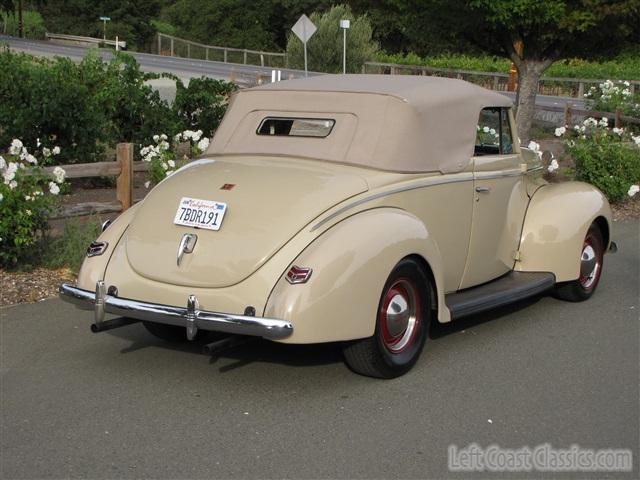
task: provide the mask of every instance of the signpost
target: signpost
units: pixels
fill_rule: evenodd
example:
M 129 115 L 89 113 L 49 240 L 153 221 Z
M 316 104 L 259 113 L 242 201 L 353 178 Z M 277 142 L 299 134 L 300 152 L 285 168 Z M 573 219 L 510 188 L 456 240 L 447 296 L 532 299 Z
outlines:
M 340 20 L 339 26 L 343 29 L 343 74 L 346 74 L 346 33 L 348 28 L 349 30 L 350 26 L 350 20 L 346 19 L 342 19 L 344 20 Z
M 103 22 L 103 40 L 106 40 L 106 22 L 111 20 L 111 18 L 110 17 L 102 16 L 98 18 Z
M 304 50 L 304 62 L 305 76 L 307 76 L 307 42 L 315 32 L 317 28 L 309 18 L 304 14 L 303 14 L 294 25 L 291 29 L 296 36 L 303 42 Z

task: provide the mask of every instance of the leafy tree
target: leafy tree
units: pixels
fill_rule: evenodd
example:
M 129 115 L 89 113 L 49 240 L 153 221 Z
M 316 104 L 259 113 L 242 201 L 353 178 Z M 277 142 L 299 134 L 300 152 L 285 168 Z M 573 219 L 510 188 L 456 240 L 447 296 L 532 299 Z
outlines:
M 358 73 L 364 62 L 369 61 L 373 58 L 378 49 L 377 43 L 372 40 L 372 27 L 366 15 L 356 17 L 348 5 L 338 5 L 323 13 L 314 12 L 309 18 L 318 28 L 307 44 L 308 62 L 309 70 L 335 73 L 342 72 L 343 64 L 343 34 L 339 24 L 340 19 L 348 19 L 352 22 L 347 34 L 347 73 Z M 303 43 L 291 32 L 287 44 L 287 51 L 290 66 L 294 68 L 304 68 L 304 62 Z
M 462 36 L 487 52 L 506 56 L 513 61 L 518 71 L 518 87 L 516 103 L 520 137 L 524 140 L 529 138 L 535 105 L 538 82 L 542 74 L 553 62 L 566 57 L 579 56 L 583 58 L 612 56 L 627 42 L 639 43 L 640 37 L 640 0 L 431 0 L 428 8 L 432 21 L 448 28 L 453 36 Z M 516 48 L 516 42 L 521 44 L 520 52 Z

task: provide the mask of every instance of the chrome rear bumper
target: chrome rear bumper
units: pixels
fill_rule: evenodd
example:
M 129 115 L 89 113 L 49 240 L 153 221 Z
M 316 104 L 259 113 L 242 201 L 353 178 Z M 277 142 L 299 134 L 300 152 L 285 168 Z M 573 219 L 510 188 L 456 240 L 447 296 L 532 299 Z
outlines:
M 100 327 L 106 313 L 147 321 L 185 327 L 188 339 L 193 339 L 199 329 L 234 334 L 256 336 L 272 339 L 280 339 L 290 336 L 293 332 L 293 325 L 289 322 L 282 320 L 199 310 L 197 298 L 193 295 L 189 296 L 186 307 L 180 307 L 150 303 L 116 297 L 106 293 L 104 282 L 98 281 L 95 292 L 78 288 L 68 284 L 62 284 L 59 288 L 60 298 L 73 304 L 82 309 L 94 311 L 96 327 Z

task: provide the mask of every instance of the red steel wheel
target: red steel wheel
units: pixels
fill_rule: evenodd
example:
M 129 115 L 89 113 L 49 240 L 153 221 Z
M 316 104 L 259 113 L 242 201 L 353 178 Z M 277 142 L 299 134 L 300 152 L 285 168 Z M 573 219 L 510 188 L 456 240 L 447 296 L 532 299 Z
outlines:
M 378 314 L 378 321 L 383 345 L 391 354 L 397 354 L 406 350 L 414 341 L 421 322 L 420 299 L 415 283 L 407 278 L 400 278 L 384 293 Z

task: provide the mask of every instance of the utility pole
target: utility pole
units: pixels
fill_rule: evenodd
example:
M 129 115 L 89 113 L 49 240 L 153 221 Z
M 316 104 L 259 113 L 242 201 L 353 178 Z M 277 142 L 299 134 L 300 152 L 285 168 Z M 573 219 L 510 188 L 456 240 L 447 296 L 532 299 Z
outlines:
M 24 38 L 23 14 L 23 0 L 19 0 L 18 7 L 18 35 L 20 38 Z

